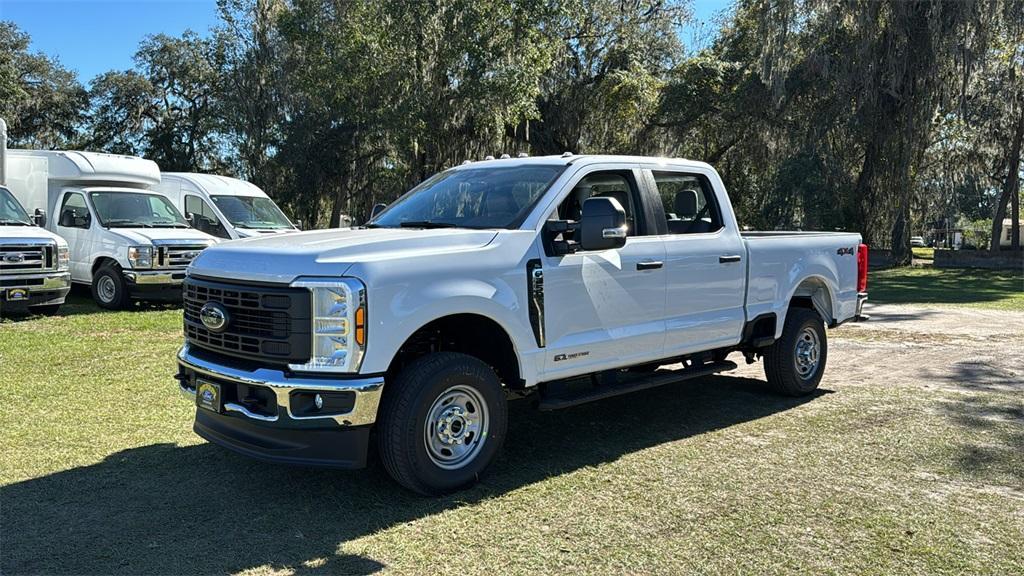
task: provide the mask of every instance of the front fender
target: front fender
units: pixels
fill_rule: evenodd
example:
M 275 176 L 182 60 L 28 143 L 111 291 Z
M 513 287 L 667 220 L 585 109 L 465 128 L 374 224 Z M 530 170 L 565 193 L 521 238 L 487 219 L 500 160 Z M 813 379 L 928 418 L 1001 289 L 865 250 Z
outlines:
M 438 279 L 426 285 L 405 284 L 393 287 L 371 287 L 368 297 L 368 343 L 361 371 L 368 374 L 385 372 L 402 346 L 417 330 L 435 320 L 457 314 L 475 314 L 492 320 L 505 330 L 516 352 L 521 375 L 528 383 L 534 381 L 536 371 L 532 363 L 523 361 L 529 350 L 536 347 L 532 342 L 533 335 L 526 320 L 527 312 L 521 308 L 519 302 L 525 301 L 509 283 L 503 281 L 487 282 L 482 279 Z

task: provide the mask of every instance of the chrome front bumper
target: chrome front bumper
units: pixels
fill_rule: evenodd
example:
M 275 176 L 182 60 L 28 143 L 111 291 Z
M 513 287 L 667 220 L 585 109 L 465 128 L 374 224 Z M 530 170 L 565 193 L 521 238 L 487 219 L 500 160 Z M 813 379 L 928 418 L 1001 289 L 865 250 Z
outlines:
M 148 270 L 144 271 L 134 270 L 126 270 L 123 272 L 126 279 L 130 282 L 137 285 L 181 285 L 185 278 L 186 273 L 185 269 L 175 269 L 173 270 Z
M 70 289 L 71 283 L 71 277 L 70 272 L 48 272 L 46 273 L 25 274 L 9 275 L 4 277 L 5 280 L 19 282 L 38 282 L 41 278 L 42 284 L 36 283 L 31 285 L 14 283 L 9 285 L 4 285 L 2 289 L 21 288 L 26 289 L 29 293 L 44 292 L 48 292 L 56 290 Z
M 234 413 L 255 421 L 274 423 L 290 420 L 297 422 L 316 420 L 333 420 L 338 426 L 347 427 L 374 424 L 384 382 L 383 376 L 369 376 L 340 380 L 329 380 L 318 378 L 291 377 L 278 370 L 259 368 L 251 371 L 220 365 L 201 358 L 191 352 L 187 343 L 178 351 L 178 363 L 180 367 L 213 379 L 266 388 L 273 392 L 278 406 L 285 408 L 276 415 L 256 414 L 240 404 L 225 403 L 223 407 L 226 413 Z M 347 413 L 299 416 L 293 412 L 291 402 L 292 392 L 350 392 L 354 394 L 354 403 Z M 180 392 L 194 402 L 196 393 L 195 388 L 189 388 L 184 381 L 179 380 Z

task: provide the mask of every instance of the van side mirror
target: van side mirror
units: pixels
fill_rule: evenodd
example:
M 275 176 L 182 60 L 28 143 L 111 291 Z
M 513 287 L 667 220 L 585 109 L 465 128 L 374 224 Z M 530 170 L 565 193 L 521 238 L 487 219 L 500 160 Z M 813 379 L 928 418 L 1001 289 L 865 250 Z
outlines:
M 293 223 L 294 227 L 299 231 L 303 230 L 303 224 L 302 220 L 295 220 Z
M 579 241 L 583 250 L 604 250 L 622 247 L 626 243 L 627 231 L 625 212 L 623 208 L 616 199 L 609 197 L 592 197 L 584 201 L 579 227 Z
M 372 207 L 370 215 L 368 220 L 372 220 L 374 218 L 388 206 L 383 203 L 377 203 Z
M 46 217 L 46 213 L 41 209 L 37 208 L 32 216 L 32 220 L 34 224 L 40 227 L 44 227 L 47 221 Z

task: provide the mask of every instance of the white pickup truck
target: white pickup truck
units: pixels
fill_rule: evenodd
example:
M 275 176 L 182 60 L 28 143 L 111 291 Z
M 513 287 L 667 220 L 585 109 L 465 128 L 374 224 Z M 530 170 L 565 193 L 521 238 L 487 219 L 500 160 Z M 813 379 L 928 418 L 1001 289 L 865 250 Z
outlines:
M 244 454 L 273 461 L 350 468 L 364 466 L 372 437 L 386 469 L 402 486 L 432 495 L 461 488 L 479 477 L 506 439 L 507 398 L 532 396 L 542 409 L 558 408 L 736 368 L 726 357 L 736 351 L 751 362 L 763 357 L 768 386 L 783 394 L 802 395 L 816 390 L 827 360 L 826 329 L 859 317 L 866 296 L 867 248 L 855 233 L 741 233 L 720 177 L 710 165 L 685 159 L 570 155 L 471 162 L 435 175 L 388 206 L 361 229 L 315 231 L 237 241 L 208 248 L 190 265 L 184 287 L 185 344 L 178 354 L 178 386 L 197 406 L 194 430 L 204 438 Z

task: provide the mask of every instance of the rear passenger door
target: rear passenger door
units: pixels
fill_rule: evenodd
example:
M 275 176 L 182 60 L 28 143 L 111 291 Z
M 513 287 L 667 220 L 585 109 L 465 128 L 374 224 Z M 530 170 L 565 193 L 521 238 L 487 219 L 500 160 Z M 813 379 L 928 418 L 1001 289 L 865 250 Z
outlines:
M 672 356 L 732 345 L 739 341 L 745 320 L 744 299 L 746 260 L 745 249 L 729 210 L 727 219 L 716 197 L 709 175 L 698 170 L 686 171 L 663 168 L 646 171 L 646 181 L 660 200 L 662 231 L 666 253 L 665 264 L 667 279 L 665 355 Z

